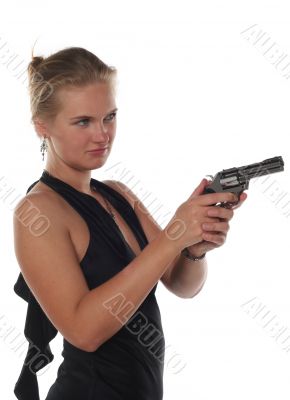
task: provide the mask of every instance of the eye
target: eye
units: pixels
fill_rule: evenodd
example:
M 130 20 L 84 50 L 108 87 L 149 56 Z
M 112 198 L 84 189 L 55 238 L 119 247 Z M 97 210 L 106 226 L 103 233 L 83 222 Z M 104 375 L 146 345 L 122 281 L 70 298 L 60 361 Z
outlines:
M 83 119 L 82 119 L 77 122 L 76 121 L 76 125 L 83 127 L 87 127 L 90 120 L 89 118 L 85 118 Z M 109 122 L 113 120 L 116 116 L 116 112 L 110 113 L 108 117 L 104 119 L 105 122 Z M 85 122 L 84 124 L 82 123 Z
M 88 118 L 84 118 L 86 119 L 79 120 L 76 124 L 80 126 L 88 126 L 86 124 L 84 125 L 80 124 L 82 125 L 79 125 L 81 122 L 86 121 L 88 122 L 90 120 Z
M 116 112 L 112 112 L 114 113 L 109 114 L 109 117 L 113 117 L 108 119 L 109 118 L 105 118 L 105 121 L 111 121 L 115 118 L 116 114 Z

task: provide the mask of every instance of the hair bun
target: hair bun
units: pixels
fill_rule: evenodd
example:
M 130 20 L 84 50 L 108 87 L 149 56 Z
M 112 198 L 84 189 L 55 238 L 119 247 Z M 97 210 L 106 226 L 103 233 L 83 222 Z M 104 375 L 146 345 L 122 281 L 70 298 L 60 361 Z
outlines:
M 31 63 L 31 65 L 33 68 L 37 68 L 43 61 L 45 59 L 41 56 L 33 56 Z

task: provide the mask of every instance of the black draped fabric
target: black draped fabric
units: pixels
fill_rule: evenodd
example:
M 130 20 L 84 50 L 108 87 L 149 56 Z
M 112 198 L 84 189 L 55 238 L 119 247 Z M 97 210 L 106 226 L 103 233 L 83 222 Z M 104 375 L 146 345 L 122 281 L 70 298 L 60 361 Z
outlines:
M 122 328 L 94 351 L 89 353 L 76 347 L 63 338 L 62 362 L 58 368 L 56 380 L 49 389 L 46 400 L 161 400 L 163 396 L 163 375 L 165 343 L 159 307 L 155 295 L 157 283 L 129 320 L 123 322 Z M 90 240 L 85 255 L 79 264 L 90 290 L 107 281 L 129 264 L 136 256 L 124 237 L 118 226 L 109 214 L 94 197 L 79 191 L 63 181 L 43 170 L 40 180 L 61 195 L 81 216 L 86 221 L 90 234 Z M 27 352 L 20 375 L 15 385 L 14 392 L 18 400 L 40 400 L 37 373 L 54 359 L 49 343 L 58 332 L 41 308 L 20 272 L 13 290 L 28 303 L 24 332 L 29 343 Z M 131 228 L 142 250 L 147 245 L 148 241 L 135 212 L 125 197 L 101 181 L 91 178 L 91 186 L 96 188 L 119 212 Z M 28 187 L 28 193 L 38 181 Z

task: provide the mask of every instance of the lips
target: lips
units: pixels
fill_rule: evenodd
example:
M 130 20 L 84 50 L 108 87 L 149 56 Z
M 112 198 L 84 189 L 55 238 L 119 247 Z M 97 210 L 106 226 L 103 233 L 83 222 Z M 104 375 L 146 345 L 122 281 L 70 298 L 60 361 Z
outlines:
M 90 150 L 89 152 L 94 151 L 101 151 L 107 149 L 108 149 L 108 147 L 104 147 L 102 148 L 98 148 Z

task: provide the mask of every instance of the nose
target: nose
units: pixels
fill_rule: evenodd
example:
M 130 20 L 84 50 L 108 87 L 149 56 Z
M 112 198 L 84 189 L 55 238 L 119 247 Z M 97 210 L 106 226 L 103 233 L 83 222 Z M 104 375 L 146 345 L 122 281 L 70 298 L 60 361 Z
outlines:
M 108 128 L 101 122 L 97 122 L 94 128 L 94 138 L 96 141 L 100 141 L 100 139 L 104 141 L 107 141 L 108 139 Z

